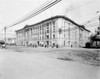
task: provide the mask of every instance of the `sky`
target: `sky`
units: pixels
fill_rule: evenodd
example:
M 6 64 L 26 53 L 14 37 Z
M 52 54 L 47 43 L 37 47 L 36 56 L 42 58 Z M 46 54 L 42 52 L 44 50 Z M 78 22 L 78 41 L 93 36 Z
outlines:
M 7 30 L 7 35 L 10 36 L 14 36 L 15 34 L 15 30 L 21 29 L 22 28 L 26 25 L 30 25 L 41 21 L 48 18 L 52 17 L 56 15 L 63 15 L 67 17 L 68 17 L 74 21 L 79 24 L 86 24 L 87 22 L 88 21 L 95 18 L 96 16 L 95 23 L 93 20 L 94 24 L 93 22 L 94 25 L 98 23 L 98 18 L 100 14 L 95 12 L 100 11 L 100 0 L 63 0 L 61 1 L 52 7 L 43 12 L 36 16 L 20 24 L 14 26 L 8 29 Z M 0 0 L 0 30 L 1 30 L 6 26 L 8 26 L 19 20 L 21 18 L 28 14 L 28 13 L 32 11 L 39 6 L 47 1 L 48 0 Z M 94 29 L 98 26 L 88 27 L 86 25 L 86 28 L 93 32 L 94 32 Z M 3 31 L 0 31 L 0 37 L 3 37 Z

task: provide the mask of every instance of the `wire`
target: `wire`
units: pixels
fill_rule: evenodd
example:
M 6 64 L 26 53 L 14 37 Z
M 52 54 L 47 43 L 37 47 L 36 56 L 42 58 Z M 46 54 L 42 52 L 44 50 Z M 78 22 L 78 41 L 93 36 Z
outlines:
M 37 10 L 35 11 L 33 12 L 35 13 L 33 13 L 29 16 L 14 24 L 8 27 L 11 27 L 23 22 L 35 16 L 49 8 L 54 5 L 60 1 L 62 0 L 57 0 L 53 2 L 52 1 L 48 2 L 49 4 L 48 3 L 45 7 L 45 5 Z
M 99 24 L 94 24 L 96 25 L 91 25 L 86 28 L 96 27 L 94 26 L 99 26 Z
M 40 0 L 38 0 L 38 3 L 40 3 Z M 47 12 L 46 15 L 48 16 Z
M 79 8 L 84 7 L 84 6 L 94 2 L 94 0 L 92 1 L 90 1 L 82 5 L 78 6 L 74 8 L 72 8 L 69 10 L 67 11 L 69 12 Z M 84 17 L 86 17 L 92 14 L 87 14 L 89 15 L 84 15 Z
M 67 11 L 70 11 L 80 8 L 93 2 L 95 1 L 93 0 L 94 1 L 90 1 L 82 5 L 76 7 L 69 10 Z
M 16 22 L 11 25 L 7 25 L 9 26 L 7 28 L 11 27 L 20 23 L 24 21 L 22 20 L 26 18 L 28 17 L 40 9 L 44 7 L 46 6 L 44 5 L 47 5 L 53 1 L 51 0 L 52 1 L 47 1 L 43 4 L 38 7 L 34 10 L 30 12 L 25 16 Z M 26 20 L 27 20 L 28 19 L 26 19 Z
M 1 29 L 0 31 L 1 33 L 4 29 L 3 27 L 2 31 Z
M 50 3 L 50 2 L 52 2 L 53 0 L 50 1 L 46 1 L 46 3 L 44 3 L 45 5 L 42 4 L 40 8 L 38 7 L 39 9 L 36 8 L 36 9 L 29 13 L 26 16 L 22 18 L 22 20 L 20 19 L 21 20 L 9 26 L 7 28 L 9 28 L 18 24 L 21 23 L 39 14 L 40 13 L 51 7 L 52 6 L 61 1 L 61 0 L 56 0 L 56 1 L 54 1 L 53 3 Z M 90 2 L 86 3 L 86 4 L 89 4 Z M 77 7 L 73 9 L 76 9 Z M 44 8 L 41 10 L 41 8 Z M 47 6 L 45 7 L 46 4 Z M 47 4 L 49 4 L 49 6 Z M 38 10 L 40 10 L 39 12 Z M 82 7 L 83 5 L 81 6 Z M 92 1 L 91 1 L 92 2 Z M 49 4 L 50 3 L 50 4 Z M 79 7 L 78 7 L 79 8 Z
M 52 2 L 52 0 L 50 2 L 48 1 L 45 3 L 46 4 L 41 6 L 42 7 L 34 10 L 26 15 L 24 18 L 20 19 L 21 20 L 11 25 L 8 27 L 7 28 L 13 27 L 12 26 L 14 26 L 23 22 L 37 15 L 40 13 L 51 7 L 60 1 L 62 0 L 57 0 L 52 3 L 50 3 L 50 2 Z M 89 4 L 90 2 L 86 3 L 86 5 Z M 76 9 L 77 7 L 73 9 Z M 49 5 L 47 5 L 48 3 Z M 81 7 L 83 6 L 83 5 Z M 92 2 L 93 2 L 93 1 Z M 50 3 L 50 4 L 49 4 Z M 46 5 L 46 6 L 45 5 Z M 78 7 L 79 8 L 79 7 Z M 42 9 L 41 8 L 42 8 Z
M 10 28 L 11 27 L 21 23 L 39 14 L 49 8 L 61 1 L 62 0 L 57 0 L 53 2 L 52 3 L 53 0 L 49 1 L 48 1 L 45 3 L 46 4 L 42 6 L 38 9 L 36 9 L 25 16 L 26 17 L 21 20 L 11 25 L 6 27 L 6 29 Z M 36 11 L 35 12 L 35 10 L 36 10 Z M 32 14 L 31 15 L 31 13 L 32 13 Z M 4 29 L 3 28 L 3 30 L 4 30 Z
M 11 26 L 9 27 L 11 27 L 18 24 L 23 22 L 39 14 L 47 9 L 51 7 L 57 3 L 61 1 L 62 0 L 57 0 L 53 2 L 44 7 L 38 11 L 33 13 L 33 14 L 28 17 L 24 19 L 19 22 L 16 23 Z
M 43 7 L 49 3 L 47 0 L 44 4 L 43 6 L 43 4 L 38 7 L 34 10 L 28 13 L 28 14 L 16 22 L 15 23 L 17 23 L 19 21 L 20 21 L 25 18 L 28 17 L 38 10 Z
M 83 24 L 84 25 L 88 25 L 88 23 L 92 22 L 98 19 L 99 18 L 95 17 L 91 19 Z
M 22 21 L 22 22 L 35 16 L 44 11 L 52 6 L 56 4 L 57 1 L 56 1 L 52 3 L 47 6 L 44 7 L 44 8 L 33 14 L 27 18 L 23 20 Z M 59 1 L 60 1 L 61 0 L 59 0 Z

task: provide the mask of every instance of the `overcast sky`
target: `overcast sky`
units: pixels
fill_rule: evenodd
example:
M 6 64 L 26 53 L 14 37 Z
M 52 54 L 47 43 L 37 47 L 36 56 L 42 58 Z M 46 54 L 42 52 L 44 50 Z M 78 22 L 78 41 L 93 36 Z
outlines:
M 62 1 L 58 3 L 52 7 L 40 14 L 22 23 L 12 27 L 7 30 L 9 32 L 9 36 L 13 31 L 23 28 L 26 24 L 30 25 L 33 24 L 50 17 L 57 15 L 62 15 L 66 16 L 70 18 L 79 24 L 82 24 L 91 19 L 91 18 L 98 17 L 100 13 L 97 14 L 96 12 L 100 10 L 100 0 L 62 0 Z M 3 27 L 7 25 L 9 25 L 15 22 L 33 10 L 37 7 L 44 3 L 44 2 L 48 0 L 0 0 L 0 29 L 1 31 Z M 95 27 L 85 27 L 91 30 L 92 31 L 93 31 Z M 0 33 L 2 36 L 1 32 Z

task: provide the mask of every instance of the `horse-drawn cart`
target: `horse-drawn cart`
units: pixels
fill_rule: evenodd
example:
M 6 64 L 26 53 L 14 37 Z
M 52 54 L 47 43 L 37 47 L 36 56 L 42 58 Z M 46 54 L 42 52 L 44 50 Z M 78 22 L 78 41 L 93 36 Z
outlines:
M 0 41 L 0 46 L 1 48 L 5 48 L 6 46 L 5 42 L 1 40 Z

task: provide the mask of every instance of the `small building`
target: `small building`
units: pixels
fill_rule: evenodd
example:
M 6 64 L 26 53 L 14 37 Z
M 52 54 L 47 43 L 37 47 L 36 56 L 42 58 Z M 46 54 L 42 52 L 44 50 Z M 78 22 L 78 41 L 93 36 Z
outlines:
M 29 46 L 32 45 L 32 46 L 36 45 L 37 46 L 42 46 L 40 45 L 44 46 L 46 45 L 47 46 L 54 46 L 58 45 L 60 47 L 84 47 L 87 41 L 88 43 L 89 39 L 88 39 L 90 31 L 86 29 L 83 25 L 80 25 L 76 23 L 70 19 L 64 16 L 56 16 L 49 18 L 38 23 L 31 25 L 27 25 L 23 28 L 18 30 L 16 30 L 17 42 L 16 41 L 17 45 Z
M 16 38 L 7 38 L 6 41 L 7 44 L 10 45 L 16 45 Z
M 90 40 L 91 44 L 91 47 L 99 47 L 100 49 L 100 25 L 95 32 L 95 34 L 91 36 L 91 42 Z

